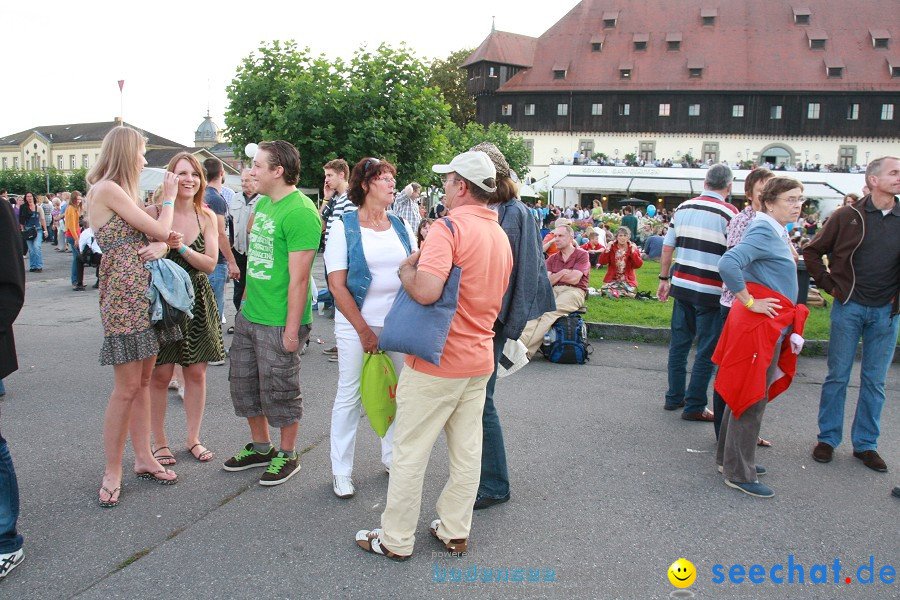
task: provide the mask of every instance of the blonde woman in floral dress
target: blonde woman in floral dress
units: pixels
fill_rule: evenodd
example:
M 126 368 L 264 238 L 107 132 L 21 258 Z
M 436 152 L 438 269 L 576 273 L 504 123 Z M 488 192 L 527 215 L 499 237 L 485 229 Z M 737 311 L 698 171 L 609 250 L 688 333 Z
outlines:
M 100 364 L 113 365 L 115 384 L 105 412 L 103 429 L 106 464 L 98 499 L 100 507 L 118 506 L 121 490 L 123 453 L 127 434 L 131 434 L 135 457 L 134 472 L 140 478 L 170 485 L 178 480 L 176 474 L 164 468 L 152 455 L 150 444 L 150 425 L 149 382 L 161 338 L 180 336 L 180 330 L 160 332 L 152 327 L 149 314 L 150 302 L 146 294 L 150 281 L 149 271 L 144 268 L 144 261 L 160 258 L 166 250 L 151 250 L 146 243 L 145 235 L 178 243 L 181 235 L 171 231 L 178 178 L 172 173 L 166 173 L 164 183 L 165 197 L 159 219 L 155 220 L 142 210 L 137 191 L 139 177 L 144 164 L 145 140 L 137 130 L 120 126 L 110 131 L 103 141 L 99 160 L 86 177 L 91 188 L 87 200 L 89 219 L 104 254 L 100 282 L 100 305 L 104 336 Z

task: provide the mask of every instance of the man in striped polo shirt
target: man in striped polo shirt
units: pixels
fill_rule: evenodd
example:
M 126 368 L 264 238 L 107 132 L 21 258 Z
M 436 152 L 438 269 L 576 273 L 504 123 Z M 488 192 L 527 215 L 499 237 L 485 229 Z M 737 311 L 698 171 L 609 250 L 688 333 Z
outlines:
M 665 396 L 665 410 L 675 410 L 683 406 L 682 419 L 693 421 L 714 422 L 713 413 L 706 408 L 708 385 L 714 369 L 711 357 L 719 338 L 723 323 L 720 315 L 719 302 L 722 292 L 722 281 L 718 272 L 718 261 L 726 250 L 726 230 L 731 218 L 738 213 L 737 208 L 724 200 L 731 192 L 733 173 L 727 165 L 718 164 L 709 168 L 705 177 L 703 194 L 682 203 L 675 211 L 663 245 L 658 295 L 659 301 L 666 302 L 670 294 L 674 298 L 668 365 L 668 390 Z M 686 366 L 688 356 L 695 336 L 699 342 L 689 384 L 686 390 Z M 670 269 L 674 252 L 674 268 Z

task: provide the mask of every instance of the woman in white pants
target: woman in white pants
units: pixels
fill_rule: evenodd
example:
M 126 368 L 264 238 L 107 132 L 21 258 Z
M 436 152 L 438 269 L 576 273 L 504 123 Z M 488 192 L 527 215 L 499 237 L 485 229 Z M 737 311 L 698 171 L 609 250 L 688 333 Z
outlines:
M 365 158 L 357 163 L 351 171 L 348 198 L 359 210 L 344 212 L 343 219 L 333 222 L 325 252 L 328 281 L 337 309 L 335 316 L 335 331 L 338 353 L 339 379 L 332 415 L 331 434 L 331 454 L 334 494 L 341 498 L 351 498 L 356 490 L 351 479 L 357 429 L 359 425 L 361 404 L 360 379 L 364 354 L 378 352 L 378 339 L 386 316 L 401 285 L 397 272 L 400 264 L 416 247 L 416 238 L 408 224 L 398 217 L 387 212 L 393 201 L 396 170 L 390 163 L 374 158 Z M 392 456 L 393 424 L 381 441 L 383 466 L 389 472 Z M 389 352 L 398 375 L 402 367 L 403 355 Z

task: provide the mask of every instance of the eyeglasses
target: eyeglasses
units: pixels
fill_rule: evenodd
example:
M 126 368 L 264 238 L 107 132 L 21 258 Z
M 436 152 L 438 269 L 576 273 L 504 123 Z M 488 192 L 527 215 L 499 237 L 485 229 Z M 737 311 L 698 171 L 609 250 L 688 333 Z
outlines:
M 451 183 L 451 184 L 456 182 L 461 181 L 461 179 L 447 176 L 448 175 L 442 175 L 441 178 L 442 185 L 445 186 L 449 183 Z
M 799 206 L 803 204 L 806 200 L 806 198 L 802 197 L 794 197 L 782 198 L 787 205 L 794 206 Z
M 381 176 L 374 179 L 390 184 L 388 185 L 394 185 L 396 184 L 396 180 L 392 177 L 388 176 Z

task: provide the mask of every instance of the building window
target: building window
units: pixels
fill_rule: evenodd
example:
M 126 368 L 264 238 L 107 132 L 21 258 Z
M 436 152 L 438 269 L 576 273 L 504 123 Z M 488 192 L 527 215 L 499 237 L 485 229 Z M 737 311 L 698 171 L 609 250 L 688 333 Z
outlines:
M 667 50 L 670 51 L 678 51 L 680 50 L 681 40 L 670 40 L 668 41 L 667 42 Z
M 493 78 L 497 77 L 496 73 L 495 72 L 495 67 L 490 67 L 489 70 L 489 77 Z
M 645 51 L 647 48 L 647 42 L 643 41 L 635 41 L 634 44 L 634 50 L 637 51 Z
M 745 105 L 741 104 L 736 104 L 732 106 L 732 116 L 738 118 L 744 117 L 744 113 Z
M 826 69 L 828 78 L 842 78 L 843 67 L 831 66 Z
M 770 108 L 770 120 L 778 120 L 782 118 L 782 105 L 775 105 Z
M 594 152 L 594 139 L 581 139 L 579 142 L 579 148 L 582 158 L 586 160 L 592 157 Z
M 76 169 L 76 158 L 74 154 L 70 156 L 70 169 Z
M 848 105 L 847 113 L 847 120 L 858 120 L 859 110 L 859 104 L 856 103 Z
M 856 165 L 856 146 L 847 146 L 841 145 L 839 151 L 839 167 L 847 169 Z
M 620 78 L 623 79 L 630 79 L 632 71 L 631 68 L 620 68 Z
M 688 115 L 692 117 L 695 117 L 700 115 L 700 104 L 691 104 L 688 108 Z
M 57 160 L 57 167 L 59 170 L 63 170 L 64 166 L 64 160 L 62 155 L 58 155 Z
M 592 42 L 591 45 L 592 52 L 601 52 L 602 50 L 602 42 Z
M 535 112 L 535 104 L 531 103 L 529 104 L 525 104 L 524 109 L 524 114 L 527 116 L 534 116 Z
M 881 112 L 881 120 L 893 120 L 894 110 L 894 104 L 883 104 Z
M 623 104 L 619 104 L 619 109 L 618 111 L 620 116 L 629 116 L 630 114 L 630 105 L 629 103 L 625 103 Z
M 701 8 L 700 14 L 703 27 L 704 26 L 713 26 L 715 23 L 717 15 L 717 8 Z
M 525 139 L 524 143 L 528 153 L 528 164 L 534 164 L 534 139 Z
M 870 34 L 872 41 L 873 48 L 878 49 L 887 49 L 889 46 L 890 33 L 886 30 L 870 30 Z
M 554 79 L 559 80 L 565 79 L 566 75 L 566 71 L 561 69 L 557 69 L 553 71 L 554 77 Z
M 824 30 L 809 30 L 807 34 L 810 48 L 813 49 L 825 49 L 828 37 Z
M 670 116 L 670 104 L 668 103 L 664 103 L 659 104 L 659 116 L 663 116 L 667 117 Z
M 703 160 L 708 163 L 719 163 L 719 146 L 718 142 L 703 142 L 702 156 Z
M 18 169 L 19 167 L 19 157 L 14 157 L 13 160 L 13 169 Z
M 649 34 L 645 33 L 635 33 L 633 36 L 633 45 L 635 51 L 646 51 L 649 39 Z
M 900 78 L 900 66 L 897 66 L 889 65 L 891 77 L 894 78 Z
M 557 112 L 558 116 L 567 116 L 568 114 L 568 107 L 569 107 L 567 103 L 559 103 L 557 106 Z
M 592 106 L 591 112 L 592 116 L 602 116 L 603 112 L 603 104 L 601 103 L 593 103 Z
M 501 115 L 506 116 L 511 116 L 513 111 L 512 110 L 512 104 L 502 104 L 501 107 Z
M 807 119 L 819 119 L 820 115 L 820 103 L 809 103 L 808 108 Z
M 8 158 L 4 157 L 2 159 L 2 169 L 5 170 L 6 170 L 8 166 L 7 159 Z
M 702 78 L 703 67 L 696 67 L 694 68 L 689 68 L 689 77 L 692 78 Z
M 808 8 L 793 8 L 794 23 L 798 25 L 807 25 L 810 23 L 811 13 Z
M 816 39 L 810 39 L 809 44 L 811 49 L 824 49 L 826 41 L 825 39 L 818 38 Z
M 656 141 L 640 141 L 640 158 L 645 161 L 650 162 L 654 161 L 656 159 L 655 150 Z
M 83 154 L 82 157 L 82 165 L 83 169 L 88 167 L 89 157 L 87 154 Z
M 605 29 L 611 29 L 616 27 L 618 15 L 618 11 L 608 11 L 604 13 L 602 18 L 603 20 L 603 25 Z

